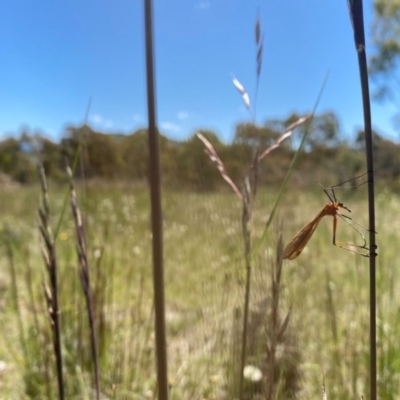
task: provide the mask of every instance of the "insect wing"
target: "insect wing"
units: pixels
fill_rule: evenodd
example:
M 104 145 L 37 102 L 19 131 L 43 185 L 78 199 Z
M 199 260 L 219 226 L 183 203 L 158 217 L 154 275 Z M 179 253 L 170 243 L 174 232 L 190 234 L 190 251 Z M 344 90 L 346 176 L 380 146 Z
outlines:
M 284 249 L 282 259 L 288 259 L 292 260 L 296 258 L 300 255 L 304 248 L 307 244 L 315 230 L 318 225 L 320 218 L 315 218 L 315 219 L 302 228 L 298 233 Z

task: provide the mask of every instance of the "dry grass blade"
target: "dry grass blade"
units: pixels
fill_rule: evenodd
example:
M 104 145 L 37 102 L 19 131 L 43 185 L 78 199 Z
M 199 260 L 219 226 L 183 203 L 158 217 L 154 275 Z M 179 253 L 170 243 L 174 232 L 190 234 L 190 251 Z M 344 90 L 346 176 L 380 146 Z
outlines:
M 260 161 L 274 150 L 280 146 L 284 141 L 292 135 L 294 129 L 305 122 L 309 117 L 310 119 L 310 115 L 305 115 L 307 116 L 302 117 L 289 126 L 279 139 L 273 144 L 266 149 L 259 157 L 258 160 Z
M 236 88 L 242 95 L 246 93 L 246 91 L 243 85 L 234 77 L 232 77 L 232 82 Z
M 248 323 L 249 315 L 250 295 L 251 273 L 252 269 L 251 262 L 251 234 L 249 228 L 249 224 L 251 216 L 251 198 L 252 188 L 251 188 L 249 176 L 246 176 L 244 180 L 243 189 L 243 194 L 242 198 L 243 202 L 242 217 L 242 233 L 244 241 L 244 250 L 246 269 L 246 282 L 244 306 L 241 351 L 240 361 L 239 390 L 239 398 L 243 399 L 243 390 L 244 378 L 243 373 L 246 363 L 247 347 Z
M 78 206 L 76 193 L 74 185 L 72 172 L 67 158 L 65 158 L 66 170 L 70 183 L 70 202 L 75 224 L 76 234 L 78 243 L 77 250 L 79 262 L 81 266 L 80 275 L 81 284 L 85 295 L 90 329 L 92 353 L 94 368 L 95 382 L 96 398 L 100 400 L 100 379 L 98 355 L 97 344 L 97 340 L 95 328 L 95 322 L 93 300 L 90 281 L 89 267 L 87 253 L 86 239 L 82 217 Z
M 252 189 L 250 184 L 250 180 L 248 176 L 246 176 L 244 180 L 243 188 L 242 193 L 243 204 L 242 221 L 242 225 L 243 233 L 246 233 L 244 236 L 248 235 L 246 234 L 248 225 L 251 215 L 251 209 Z
M 237 187 L 228 175 L 224 165 L 215 150 L 211 143 L 200 133 L 197 133 L 197 137 L 202 141 L 205 146 L 206 147 L 205 152 L 209 157 L 213 163 L 215 163 L 222 177 L 230 186 L 237 195 L 238 197 L 242 199 L 242 195 L 238 188 Z
M 263 44 L 263 38 L 261 35 L 261 27 L 259 15 L 256 20 L 255 30 L 255 34 L 257 50 L 257 55 L 256 59 L 257 63 L 257 80 L 259 79 L 261 72 L 262 64 Z M 257 86 L 258 88 L 258 83 Z
M 294 129 L 308 120 L 311 116 L 311 114 L 306 114 L 306 115 L 300 118 L 289 126 L 290 127 L 287 127 L 285 132 L 286 132 L 290 131 Z
M 258 77 L 261 73 L 262 65 L 263 45 L 263 38 L 258 49 L 257 54 L 257 75 Z
M 238 91 L 241 93 L 243 101 L 247 109 L 250 109 L 250 101 L 249 96 L 243 85 L 234 77 L 232 78 L 232 82 Z
M 58 294 L 58 269 L 55 244 L 50 222 L 50 209 L 47 182 L 43 166 L 39 165 L 38 169 L 42 188 L 42 204 L 38 211 L 39 219 L 39 229 L 43 242 L 41 250 L 46 269 L 48 274 L 49 284 L 43 283 L 44 289 L 44 294 L 47 302 L 48 310 L 53 336 L 53 344 L 56 361 L 59 392 L 59 399 L 64 400 L 64 394 L 63 367 L 63 362 L 61 340 L 60 317 Z
M 265 150 L 259 157 L 259 161 L 260 161 L 272 151 L 280 146 L 283 142 L 285 140 L 291 136 L 293 132 L 292 130 L 290 131 L 285 133 L 272 145 Z
M 261 31 L 260 20 L 259 15 L 256 19 L 255 30 L 255 36 L 256 44 L 259 45 L 261 36 Z

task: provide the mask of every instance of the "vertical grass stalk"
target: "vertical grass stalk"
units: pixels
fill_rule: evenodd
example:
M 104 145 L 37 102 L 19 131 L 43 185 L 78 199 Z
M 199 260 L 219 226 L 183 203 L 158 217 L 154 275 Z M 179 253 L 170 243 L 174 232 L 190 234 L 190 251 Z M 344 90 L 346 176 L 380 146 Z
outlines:
M 244 251 L 246 271 L 245 296 L 244 303 L 243 323 L 242 332 L 242 342 L 239 377 L 239 400 L 243 398 L 244 369 L 246 364 L 247 344 L 247 338 L 249 314 L 251 286 L 251 274 L 252 268 L 251 263 L 252 259 L 251 248 L 251 235 L 249 227 L 249 223 L 251 218 L 251 210 L 253 201 L 256 195 L 257 189 L 259 166 L 259 144 L 257 144 L 253 150 L 253 161 L 250 169 L 244 180 L 242 195 L 242 201 L 243 205 L 242 214 L 242 232 L 244 243 Z M 253 127 L 255 126 L 256 116 L 256 102 L 262 65 L 263 43 L 260 20 L 258 15 L 255 25 L 256 59 L 256 89 L 254 101 Z M 249 110 L 250 103 L 246 101 L 247 92 L 244 89 L 235 85 L 239 91 L 243 91 L 243 99 Z
M 155 327 L 157 370 L 158 396 L 158 400 L 167 400 L 169 396 L 168 389 L 167 354 L 166 345 L 165 310 L 163 256 L 163 239 L 160 174 L 160 159 L 159 154 L 158 131 L 156 125 L 156 116 L 154 66 L 153 43 L 152 8 L 152 0 L 144 0 L 146 67 L 148 118 L 148 124 L 150 175 L 151 209 L 153 269 L 154 301 L 155 309 Z
M 244 251 L 246 271 L 245 296 L 244 305 L 241 351 L 239 377 L 239 399 L 243 399 L 243 386 L 244 378 L 243 373 L 246 361 L 247 339 L 249 312 L 251 285 L 251 273 L 252 269 L 251 262 L 251 237 L 248 225 L 250 220 L 251 212 L 251 190 L 248 176 L 246 176 L 243 187 L 242 196 L 243 205 L 242 218 L 242 233 L 244 241 Z
M 47 302 L 48 310 L 53 336 L 53 344 L 56 361 L 56 365 L 59 394 L 59 399 L 64 400 L 64 396 L 63 363 L 63 359 L 61 341 L 60 318 L 58 282 L 58 267 L 57 263 L 55 241 L 52 232 L 50 221 L 50 208 L 47 183 L 43 166 L 38 166 L 42 190 L 42 203 L 38 210 L 39 218 L 39 228 L 42 239 L 43 239 L 42 254 L 48 274 L 49 284 L 44 283 L 44 292 Z
M 368 199 L 369 221 L 369 237 L 370 251 L 369 255 L 370 285 L 370 400 L 376 400 L 377 395 L 376 339 L 376 251 L 377 247 L 376 242 L 375 219 L 374 190 L 374 174 L 372 133 L 370 103 L 367 62 L 365 48 L 365 39 L 362 0 L 348 0 L 349 10 L 354 32 L 354 39 L 358 57 L 359 71 L 361 84 L 364 119 L 364 126 L 366 149 L 366 158 L 368 174 Z
M 88 262 L 86 240 L 82 217 L 77 202 L 77 198 L 73 180 L 73 175 L 67 158 L 65 158 L 67 175 L 68 175 L 70 182 L 70 200 L 75 226 L 77 239 L 78 243 L 77 248 L 78 257 L 81 268 L 80 273 L 80 278 L 86 301 L 89 324 L 91 345 L 94 369 L 96 399 L 100 400 L 100 379 L 98 355 L 96 331 L 95 326 L 95 320 L 92 291 L 90 281 L 89 265 Z
M 280 147 L 282 143 L 292 135 L 294 129 L 309 119 L 308 115 L 296 121 L 288 127 L 279 139 L 263 151 L 260 151 L 260 143 L 253 143 L 252 148 L 253 152 L 252 159 L 249 169 L 245 177 L 242 191 L 239 190 L 228 174 L 222 161 L 209 141 L 202 134 L 197 133 L 198 138 L 202 141 L 205 146 L 205 152 L 217 167 L 222 177 L 242 201 L 242 233 L 244 245 L 244 252 L 246 275 L 243 319 L 239 375 L 239 387 L 238 398 L 242 400 L 244 395 L 244 372 L 247 355 L 247 345 L 249 312 L 251 292 L 251 281 L 253 257 L 257 254 L 257 250 L 253 255 L 251 249 L 251 231 L 249 225 L 251 218 L 252 206 L 257 193 L 259 168 L 260 162 L 274 150 Z M 261 26 L 259 17 L 257 17 L 255 26 L 256 58 L 256 87 L 255 102 L 257 97 L 260 76 L 262 65 L 263 43 L 263 37 L 261 33 Z M 252 112 L 250 105 L 249 95 L 243 85 L 236 78 L 232 78 L 232 82 L 241 95 L 244 103 L 252 118 L 252 128 L 257 132 L 255 119 L 256 111 Z M 258 250 L 266 234 L 267 228 L 271 222 L 282 193 L 282 188 L 278 199 L 274 206 L 269 220 L 257 247 Z M 305 134 L 302 140 L 302 145 L 305 139 Z M 287 322 L 289 317 L 288 313 Z

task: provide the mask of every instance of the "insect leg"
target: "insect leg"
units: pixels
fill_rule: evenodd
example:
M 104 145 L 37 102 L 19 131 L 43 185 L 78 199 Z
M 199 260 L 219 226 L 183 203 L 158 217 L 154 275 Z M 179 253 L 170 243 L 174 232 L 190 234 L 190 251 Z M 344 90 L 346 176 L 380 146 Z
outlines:
M 336 233 L 337 223 L 337 219 L 336 215 L 333 215 L 333 245 L 337 246 L 336 245 Z
M 345 181 L 340 183 L 333 186 L 331 187 L 334 188 L 339 188 L 343 185 L 350 182 L 354 181 L 368 174 L 368 171 L 360 175 Z M 364 184 L 368 182 L 368 179 L 367 181 L 360 183 L 360 184 L 348 187 L 349 188 L 355 188 Z
M 325 192 L 331 201 L 332 201 L 332 197 L 336 203 L 336 198 L 335 189 L 355 189 L 369 182 L 369 180 L 368 179 L 361 183 L 352 185 L 350 186 L 346 186 L 346 184 L 356 180 L 363 177 L 369 173 L 365 171 L 365 173 L 353 178 L 340 183 L 335 185 L 328 188 L 323 187 Z M 327 191 L 330 191 L 330 195 L 329 195 Z
M 365 235 L 353 224 L 357 225 L 367 231 L 367 229 L 357 222 L 355 221 L 351 218 L 347 216 L 342 214 L 338 214 L 341 218 L 357 232 L 362 238 L 364 242 L 364 245 L 360 246 L 359 245 L 356 247 L 365 248 L 366 248 L 366 242 Z M 351 223 L 349 221 L 350 219 Z
M 337 216 L 341 217 L 344 221 L 354 229 L 362 238 L 364 242 L 363 245 L 358 245 L 353 243 L 343 242 L 336 242 L 336 240 L 335 239 L 334 245 L 341 248 L 351 252 L 357 254 L 361 255 L 365 257 L 369 257 L 369 253 L 364 253 L 357 251 L 353 250 L 354 247 L 360 249 L 369 250 L 369 249 L 366 244 L 366 240 L 364 234 L 351 223 L 348 220 L 352 221 L 353 223 L 358 225 L 361 227 L 363 226 L 354 221 L 349 217 L 345 215 L 338 213 Z M 334 227 L 334 235 L 336 231 Z

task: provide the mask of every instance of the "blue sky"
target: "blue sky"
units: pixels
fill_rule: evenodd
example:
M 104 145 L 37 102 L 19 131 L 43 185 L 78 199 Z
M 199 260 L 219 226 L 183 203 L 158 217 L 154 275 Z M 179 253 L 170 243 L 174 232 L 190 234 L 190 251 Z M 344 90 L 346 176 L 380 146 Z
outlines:
M 264 39 L 263 67 L 257 104 L 257 123 L 270 118 L 285 118 L 292 112 L 304 113 L 312 109 L 327 71 L 330 75 L 318 111 L 335 111 L 340 119 L 343 136 L 352 137 L 363 122 L 357 60 L 346 0 L 257 0 L 154 0 L 158 123 L 162 132 L 175 139 L 186 139 L 199 127 L 214 130 L 224 142 L 232 140 L 236 122 L 249 120 L 249 115 L 231 81 L 231 73 L 244 85 L 252 98 L 255 86 L 255 61 L 254 22 L 259 9 Z M 89 122 L 95 129 L 106 132 L 129 133 L 147 124 L 143 34 L 143 0 L 85 0 L 49 1 L 14 0 L 3 3 L 0 15 L 0 34 L 3 39 L 0 48 L 0 136 L 19 133 L 24 126 L 31 132 L 39 131 L 54 139 L 61 137 L 67 124 L 79 125 L 83 122 L 88 102 L 91 97 Z M 395 111 L 390 105 L 373 103 L 374 126 L 380 133 L 397 140 L 397 135 L 391 124 L 391 118 Z M 364 1 L 367 35 L 371 26 L 372 0 Z

